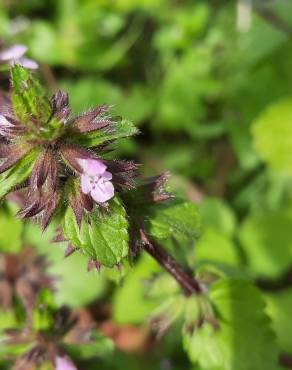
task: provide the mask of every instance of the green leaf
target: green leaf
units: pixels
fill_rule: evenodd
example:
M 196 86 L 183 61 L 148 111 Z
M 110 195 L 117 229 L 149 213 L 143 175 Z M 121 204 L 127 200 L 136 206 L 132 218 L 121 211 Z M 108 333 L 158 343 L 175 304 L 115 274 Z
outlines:
M 154 274 L 160 270 L 159 266 L 153 258 L 145 254 L 142 257 L 127 275 L 123 284 L 115 293 L 113 301 L 113 316 L 115 321 L 119 324 L 136 324 L 143 323 L 144 321 L 150 314 L 156 305 L 154 300 L 149 299 L 148 293 L 148 286 L 147 279 L 149 280 Z
M 88 222 L 83 218 L 81 228 L 79 229 L 72 209 L 69 206 L 64 217 L 63 226 L 64 235 L 74 247 L 81 249 L 89 258 L 99 261 L 103 265 L 107 267 L 112 267 L 118 263 L 124 258 L 128 256 L 129 245 L 128 224 L 126 216 L 126 212 L 120 200 L 116 196 L 110 203 L 110 210 L 107 212 L 98 208 L 88 216 Z
M 0 251 L 6 253 L 16 253 L 20 251 L 22 246 L 22 242 L 23 222 L 10 212 L 2 210 L 0 212 Z
M 88 148 L 88 147 L 92 147 L 100 145 L 108 141 L 125 138 L 135 135 L 139 132 L 137 128 L 133 125 L 133 123 L 128 120 L 123 119 L 116 124 L 114 130 L 108 132 L 100 130 L 94 131 L 87 134 L 81 133 L 83 134 L 79 136 L 75 135 L 74 139 L 78 141 L 78 144 Z
M 265 311 L 265 305 L 260 293 L 256 288 L 247 282 L 236 280 L 227 279 L 218 282 L 212 288 L 210 294 L 210 299 L 215 311 L 219 326 L 218 328 L 214 328 L 211 323 L 206 321 L 199 327 L 191 331 L 185 328 L 184 333 L 184 345 L 192 362 L 197 363 L 202 369 L 211 370 L 215 369 L 226 370 L 256 370 L 261 369 L 270 370 L 274 370 L 278 369 L 278 357 L 277 348 L 274 335 L 270 329 L 270 323 Z
M 221 232 L 217 230 L 212 228 L 207 228 L 204 232 L 202 236 L 197 243 L 195 247 L 195 254 L 198 261 L 214 261 L 235 266 L 239 266 L 239 252 L 233 242 L 225 235 Z
M 235 230 L 236 224 L 235 216 L 231 209 L 222 200 L 215 198 L 207 198 L 202 203 L 199 208 L 202 219 L 202 235 L 195 246 L 195 261 L 200 263 L 205 262 L 214 262 L 219 265 L 223 265 L 228 264 L 234 266 L 239 266 L 240 261 L 239 256 L 239 251 L 232 239 Z
M 254 122 L 252 128 L 252 132 L 254 140 L 254 146 L 264 161 L 266 161 L 273 169 L 285 174 L 292 175 L 292 163 L 291 159 L 292 147 L 292 99 L 284 100 L 267 107 L 264 111 Z
M 220 198 L 205 198 L 199 207 L 200 214 L 202 219 L 202 227 L 210 227 L 230 237 L 234 232 L 236 225 L 236 219 L 234 213 L 230 207 Z
M 149 234 L 158 239 L 167 239 L 172 237 L 179 241 L 186 242 L 192 242 L 198 238 L 200 225 L 198 211 L 196 205 L 190 202 L 177 199 L 163 204 L 158 204 L 145 209 L 146 215 L 145 225 Z
M 16 94 L 18 93 L 20 94 L 25 87 L 25 83 L 27 83 L 30 77 L 30 71 L 24 68 L 19 65 L 16 65 L 12 67 L 11 72 L 11 79 L 12 85 L 14 89 Z
M 195 241 L 199 238 L 200 222 L 197 208 L 195 204 L 178 198 L 167 202 L 154 204 L 147 204 L 143 198 L 141 200 L 141 195 L 138 187 L 137 192 L 134 191 L 128 199 L 126 204 L 130 205 L 129 210 L 131 214 L 130 217 L 132 222 L 136 223 L 136 227 L 145 227 L 146 233 L 152 238 L 161 241 L 164 247 L 181 263 L 191 267 Z
M 290 267 L 292 260 L 292 242 L 291 238 L 292 218 L 291 210 L 281 211 L 267 212 L 263 214 L 256 214 L 247 218 L 239 229 L 239 238 L 243 249 L 246 256 L 249 268 L 257 277 L 264 278 L 275 278 L 279 277 Z
M 270 293 L 265 295 L 267 306 L 266 312 L 272 320 L 272 327 L 277 335 L 277 340 L 280 347 L 282 351 L 290 353 L 292 352 L 292 323 L 291 319 L 292 305 L 292 289 L 286 289 L 278 292 Z
M 70 242 L 76 248 L 82 248 L 82 242 L 80 232 L 75 215 L 72 208 L 68 207 L 64 217 L 63 219 L 63 223 L 62 225 L 65 238 L 67 238 Z
M 113 266 L 124 258 L 128 256 L 129 243 L 128 226 L 128 222 L 126 218 L 126 212 L 121 202 L 116 198 L 111 202 L 109 214 L 104 214 L 100 211 L 92 215 L 91 220 L 91 226 L 89 229 L 90 239 L 92 243 L 92 247 L 94 250 L 96 258 L 103 264 L 109 267 Z
M 11 70 L 12 94 L 13 109 L 16 116 L 22 123 L 29 125 L 33 128 L 37 124 L 46 124 L 50 117 L 52 112 L 50 103 L 46 96 L 45 92 L 37 80 L 32 75 L 29 71 L 19 65 L 14 65 Z
M 30 175 L 34 165 L 34 163 L 39 153 L 37 149 L 33 150 L 23 158 L 15 165 L 9 170 L 0 175 L 0 199 L 2 198 L 10 192 L 12 188 L 22 183 L 27 180 Z
M 199 124 L 206 117 L 206 108 L 202 101 L 206 96 L 210 97 L 218 94 L 220 90 L 220 86 L 217 80 L 213 78 L 211 73 L 213 62 L 211 48 L 198 46 L 193 47 L 182 54 L 180 58 L 174 58 L 167 64 L 167 72 L 159 88 L 159 107 L 152 126 L 155 130 L 175 132 L 183 131 L 194 137 L 197 137 Z M 218 134 L 218 128 L 213 129 L 209 127 L 210 134 Z M 223 131 L 219 127 L 219 133 Z M 196 80 L 196 84 L 192 83 Z M 205 128 L 205 134 L 207 133 Z

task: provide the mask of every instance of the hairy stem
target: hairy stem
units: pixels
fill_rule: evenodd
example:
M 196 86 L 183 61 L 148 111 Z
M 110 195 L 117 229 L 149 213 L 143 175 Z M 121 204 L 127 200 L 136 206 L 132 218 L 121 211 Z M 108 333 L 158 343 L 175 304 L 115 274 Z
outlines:
M 155 241 L 149 239 L 141 229 L 141 233 L 143 244 L 144 250 L 152 256 L 168 273 L 174 277 L 174 278 L 179 284 L 183 289 L 186 295 L 198 294 L 202 294 L 202 288 L 199 282 L 184 269 L 168 252 Z

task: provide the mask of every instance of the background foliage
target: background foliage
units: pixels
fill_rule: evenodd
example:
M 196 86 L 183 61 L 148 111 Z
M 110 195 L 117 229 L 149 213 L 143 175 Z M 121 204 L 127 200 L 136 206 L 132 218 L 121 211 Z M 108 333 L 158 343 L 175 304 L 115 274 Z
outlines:
M 292 160 L 292 69 L 292 3 L 285 0 L 254 2 L 250 25 L 243 31 L 239 25 L 240 13 L 234 1 L 107 0 L 1 0 L 0 5 L 0 37 L 8 44 L 23 43 L 29 46 L 29 56 L 40 62 L 40 74 L 50 93 L 61 87 L 70 92 L 71 102 L 76 114 L 103 102 L 114 105 L 114 112 L 133 121 L 142 133 L 133 139 L 125 139 L 117 149 L 118 155 L 145 163 L 144 175 L 170 170 L 172 174 L 170 185 L 175 193 L 186 197 L 198 206 L 198 218 L 188 218 L 188 210 L 176 209 L 170 216 L 167 208 L 159 210 L 148 226 L 151 233 L 160 239 L 176 258 L 208 282 L 219 276 L 219 281 L 212 285 L 209 302 L 185 299 L 175 284 L 149 256 L 142 255 L 134 267 L 124 266 L 121 271 L 104 270 L 99 273 L 86 271 L 86 258 L 79 254 L 63 259 L 63 248 L 49 244 L 54 231 L 50 229 L 43 235 L 35 225 L 24 224 L 14 217 L 15 210 L 11 204 L 3 204 L 0 215 L 0 250 L 4 253 L 19 252 L 23 244 L 32 245 L 51 262 L 49 272 L 57 276 L 56 306 L 66 304 L 91 317 L 97 327 L 116 344 L 117 350 L 107 341 L 94 352 L 100 359 L 86 364 L 86 369 L 139 369 L 242 370 L 279 369 L 277 362 L 278 354 L 288 367 L 285 353 L 292 353 L 292 271 Z M 212 314 L 215 306 L 220 328 L 215 331 L 212 320 L 190 331 L 202 311 Z M 16 320 L 15 315 L 0 309 L 0 327 L 8 327 Z M 185 217 L 185 230 L 176 229 L 176 218 Z M 201 229 L 199 242 L 192 243 L 189 235 L 196 237 Z M 7 79 L 1 75 L 3 88 L 7 86 Z M 7 366 L 3 359 L 3 370 Z

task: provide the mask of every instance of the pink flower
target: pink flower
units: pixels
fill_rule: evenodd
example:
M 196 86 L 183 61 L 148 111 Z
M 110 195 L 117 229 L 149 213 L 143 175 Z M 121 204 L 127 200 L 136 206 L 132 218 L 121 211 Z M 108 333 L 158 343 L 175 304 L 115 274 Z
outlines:
M 77 370 L 77 369 L 73 363 L 70 359 L 69 357 L 65 356 L 61 357 L 57 357 L 56 359 L 56 363 L 55 370 Z
M 110 172 L 106 171 L 107 167 L 102 161 L 93 159 L 79 159 L 78 162 L 82 168 L 83 172 L 81 176 L 81 186 L 82 192 L 86 194 L 90 194 L 93 199 L 98 203 L 103 203 L 114 197 L 114 187 L 111 181 L 112 179 L 112 175 Z
M 19 64 L 25 68 L 32 69 L 36 69 L 38 68 L 38 64 L 34 61 L 28 58 L 24 57 L 24 55 L 27 51 L 28 49 L 25 45 L 19 44 L 17 44 L 1 51 L 0 54 L 0 62 L 2 62 L 10 64 L 10 65 Z
M 5 133 L 10 129 L 14 127 L 14 125 L 9 122 L 6 118 L 6 117 L 0 114 L 0 135 L 6 136 L 5 135 Z

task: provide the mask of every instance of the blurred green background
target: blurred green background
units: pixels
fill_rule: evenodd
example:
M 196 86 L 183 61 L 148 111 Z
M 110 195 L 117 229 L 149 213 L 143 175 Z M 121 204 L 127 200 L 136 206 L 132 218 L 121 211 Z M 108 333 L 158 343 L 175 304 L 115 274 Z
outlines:
M 148 166 L 150 173 L 168 169 L 192 185 L 197 185 L 204 194 L 226 197 L 236 209 L 245 212 L 252 208 L 261 208 L 263 203 L 259 198 L 264 197 L 268 207 L 277 202 L 276 195 L 267 198 L 262 190 L 273 183 L 269 190 L 282 188 L 283 182 L 269 171 L 261 171 L 261 156 L 275 170 L 282 170 L 289 173 L 289 164 L 285 164 L 285 152 L 290 144 L 275 146 L 272 133 L 280 124 L 278 137 L 283 134 L 288 141 L 289 130 L 284 123 L 274 122 L 280 116 L 289 114 L 291 50 L 288 31 L 290 26 L 291 3 L 286 0 L 262 2 L 256 2 L 249 16 L 233 1 L 114 0 L 110 1 L 94 0 L 24 1 L 2 0 L 0 15 L 0 35 L 9 44 L 21 42 L 29 46 L 29 55 L 41 63 L 41 72 L 43 79 L 51 90 L 61 87 L 69 91 L 75 112 L 80 112 L 100 103 L 108 103 L 114 106 L 114 111 L 134 121 L 141 128 L 141 134 L 136 141 L 128 141 L 118 150 L 124 155 L 135 157 Z M 263 119 L 272 121 L 263 125 L 254 123 L 272 103 L 280 104 Z M 276 20 L 260 15 L 262 10 L 273 12 Z M 244 0 L 241 4 L 248 4 L 250 0 Z M 270 132 L 271 137 L 261 138 Z M 283 32 L 282 23 L 288 28 Z
M 256 1 L 136 0 L 0 0 L 0 36 L 6 44 L 23 43 L 29 47 L 29 56 L 40 63 L 40 75 L 50 92 L 62 87 L 69 92 L 74 112 L 78 113 L 101 103 L 111 104 L 115 113 L 130 119 L 139 127 L 141 134 L 134 139 L 126 140 L 117 149 L 117 155 L 134 159 L 144 165 L 145 176 L 171 170 L 173 188 L 198 205 L 201 213 L 202 235 L 194 250 L 194 261 L 242 271 L 250 276 L 263 291 L 281 351 L 292 352 L 292 87 L 292 2 L 288 0 Z M 123 285 L 115 289 L 103 276 L 88 275 L 84 267 L 86 262 L 77 257 L 63 261 L 61 251 L 44 240 L 49 238 L 28 229 L 27 240 L 56 261 L 52 270 L 64 276 L 58 294 L 58 302 L 78 306 L 86 305 L 96 300 L 111 302 L 113 321 L 125 325 L 142 325 L 155 305 L 155 301 L 145 297 L 139 284 L 159 268 L 155 264 L 142 258 L 137 266 L 130 271 Z M 181 338 L 174 330 L 165 340 L 163 354 L 156 350 L 145 366 L 152 369 L 193 369 L 177 345 Z M 142 368 L 141 361 L 132 356 L 126 359 L 121 355 L 119 366 L 125 361 L 124 367 L 131 369 Z M 2 218 L 0 222 L 0 247 L 6 243 L 2 230 L 7 227 L 8 222 Z M 84 269 L 76 281 L 72 280 L 72 271 Z

